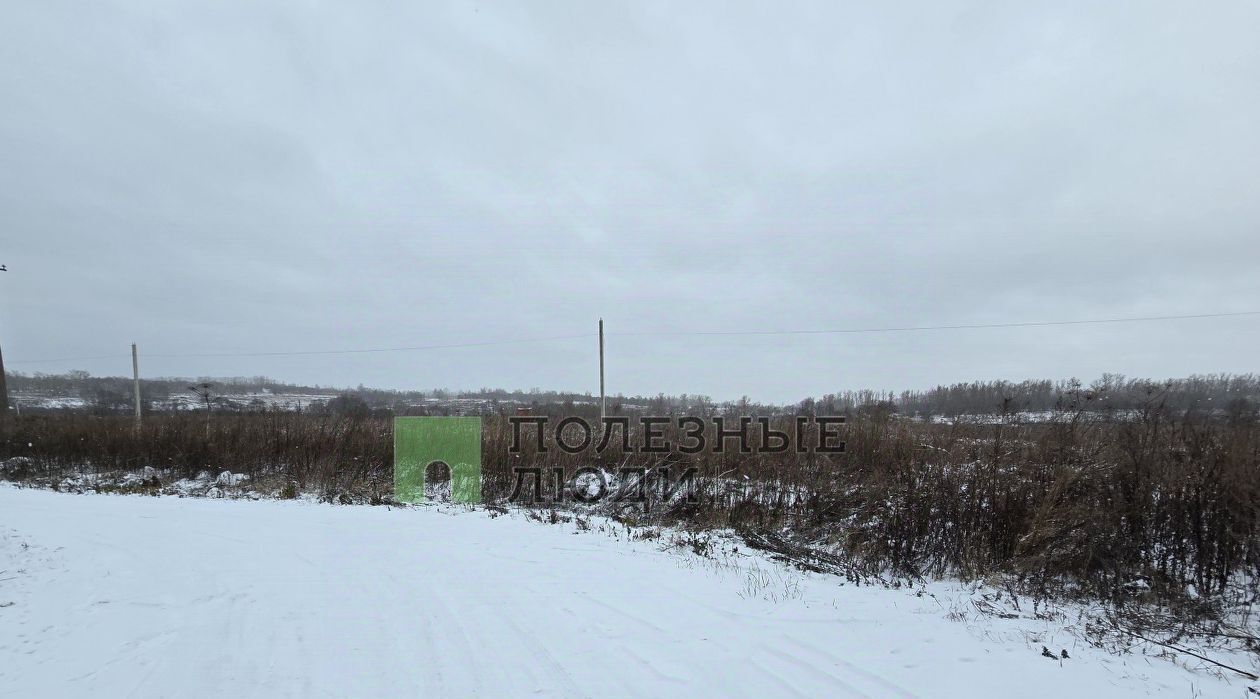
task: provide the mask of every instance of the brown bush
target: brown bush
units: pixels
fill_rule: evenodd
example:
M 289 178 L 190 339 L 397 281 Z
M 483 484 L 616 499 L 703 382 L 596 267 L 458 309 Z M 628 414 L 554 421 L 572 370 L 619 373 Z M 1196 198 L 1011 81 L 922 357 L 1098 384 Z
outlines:
M 1076 586 L 1092 595 L 1120 600 L 1137 588 L 1168 599 L 1183 597 L 1191 585 L 1200 598 L 1219 599 L 1229 591 L 1255 593 L 1260 551 L 1256 538 L 1260 503 L 1260 428 L 1253 412 L 1212 415 L 1178 412 L 1154 405 L 1124 417 L 1065 411 L 1042 423 L 933 424 L 903 420 L 880 410 L 853 416 L 843 432 L 848 447 L 844 454 L 753 453 L 643 454 L 614 447 L 600 454 L 567 455 L 556 449 L 510 455 L 511 429 L 505 417 L 486 417 L 483 430 L 483 492 L 488 502 L 504 502 L 513 491 L 519 467 L 553 469 L 648 467 L 664 463 L 699 469 L 697 501 L 687 505 L 657 502 L 651 514 L 634 516 L 691 525 L 790 532 L 796 540 L 829 547 L 867 568 L 909 575 L 957 574 L 969 578 L 1007 572 L 1036 587 Z M 153 466 L 177 477 L 228 469 L 310 492 L 368 494 L 353 501 L 378 501 L 392 486 L 392 423 L 386 418 L 358 415 L 321 415 L 271 412 L 245 415 L 214 415 L 207 432 L 202 414 L 151 415 L 137 433 L 127 418 L 74 415 L 23 417 L 6 426 L 0 458 L 21 457 L 26 478 L 52 478 L 74 470 L 118 472 Z M 791 418 L 779 418 L 778 428 L 789 428 Z M 677 444 L 680 434 L 670 427 L 670 442 Z

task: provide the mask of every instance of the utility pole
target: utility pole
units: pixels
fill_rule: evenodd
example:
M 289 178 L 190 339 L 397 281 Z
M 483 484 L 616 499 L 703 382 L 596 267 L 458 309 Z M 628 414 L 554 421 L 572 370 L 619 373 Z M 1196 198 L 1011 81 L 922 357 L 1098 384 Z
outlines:
M 7 421 L 8 416 L 9 404 L 6 379 L 3 364 L 2 353 L 0 353 L 0 422 Z M 7 265 L 0 265 L 0 272 L 7 271 Z
M 604 325 L 601 317 L 599 320 L 599 354 L 600 376 L 600 391 L 601 425 L 606 417 L 605 377 L 604 346 Z
M 207 442 L 210 438 L 210 425 L 212 394 L 213 384 L 204 382 L 189 387 L 188 391 L 192 392 L 204 400 L 206 413 L 206 421 L 205 425 Z
M 9 402 L 3 364 L 2 353 L 0 353 L 0 408 L 3 412 L 0 415 L 0 422 L 8 417 Z
M 132 353 L 134 396 L 135 422 L 135 428 L 138 433 L 141 429 L 142 417 L 140 379 L 138 365 L 138 358 L 137 345 L 133 342 L 131 346 Z

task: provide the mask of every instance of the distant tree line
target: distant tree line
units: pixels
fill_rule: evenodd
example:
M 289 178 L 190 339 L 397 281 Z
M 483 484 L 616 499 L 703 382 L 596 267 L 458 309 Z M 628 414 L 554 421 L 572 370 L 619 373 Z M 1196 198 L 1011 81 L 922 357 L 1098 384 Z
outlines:
M 1097 411 L 1122 410 L 1138 410 L 1158 402 L 1173 410 L 1225 413 L 1249 410 L 1260 404 L 1260 377 L 1253 374 L 1232 375 L 1226 374 L 1199 375 L 1161 381 L 1125 377 L 1117 374 L 1104 374 L 1101 378 L 1087 385 L 1076 379 L 1059 381 L 1033 380 L 1019 382 L 997 381 L 958 383 L 922 391 L 904 391 L 896 397 L 897 410 L 905 414 L 956 416 L 966 414 L 993 414 L 1003 412 L 1038 412 L 1059 409 L 1083 409 Z
M 745 396 L 739 400 L 718 402 L 703 394 L 608 396 L 608 408 L 614 414 L 698 415 L 739 414 L 771 415 L 792 412 L 815 414 L 895 414 L 920 417 L 976 415 L 1082 409 L 1092 411 L 1139 410 L 1156 402 L 1174 410 L 1232 414 L 1260 407 L 1260 377 L 1254 374 L 1211 374 L 1159 381 L 1106 374 L 1087 385 L 1078 379 L 962 382 L 918 391 L 847 390 L 807 399 L 792 405 L 758 403 Z M 314 413 L 356 416 L 399 414 L 403 415 L 504 414 L 520 411 L 593 417 L 599 414 L 598 397 L 588 393 L 490 388 L 467 391 L 436 389 L 425 391 L 388 390 L 364 387 L 342 388 L 293 384 L 258 376 L 141 379 L 141 394 L 146 412 L 165 412 L 199 408 L 188 387 L 203 382 L 214 385 L 213 409 L 224 412 L 250 412 L 270 409 L 265 395 L 298 396 L 304 400 L 291 407 Z M 8 372 L 9 392 L 19 399 L 78 399 L 64 408 L 101 414 L 121 413 L 132 410 L 132 379 L 125 377 L 95 377 L 84 371 L 71 371 L 61 374 Z

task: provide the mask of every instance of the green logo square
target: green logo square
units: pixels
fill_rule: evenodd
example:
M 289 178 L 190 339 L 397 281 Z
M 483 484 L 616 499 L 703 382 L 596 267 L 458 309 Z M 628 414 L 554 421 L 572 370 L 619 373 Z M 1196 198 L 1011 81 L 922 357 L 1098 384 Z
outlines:
M 425 479 L 428 468 L 435 463 L 445 464 L 449 470 L 451 487 L 451 500 L 455 502 L 476 503 L 481 502 L 481 417 L 396 417 L 394 421 L 394 444 L 395 500 L 406 503 L 425 502 Z

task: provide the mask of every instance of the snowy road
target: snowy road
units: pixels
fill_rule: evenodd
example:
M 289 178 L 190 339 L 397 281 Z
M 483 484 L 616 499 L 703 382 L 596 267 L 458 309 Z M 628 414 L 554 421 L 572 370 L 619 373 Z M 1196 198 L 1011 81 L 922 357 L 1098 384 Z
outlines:
M 607 534 L 488 514 L 268 502 L 59 494 L 0 486 L 0 697 L 380 696 L 750 696 L 870 697 L 1089 696 L 1245 696 L 1246 688 L 1145 658 L 1120 659 L 1073 646 L 1071 661 L 1042 658 L 1039 643 L 988 638 L 969 625 L 948 620 L 939 600 L 894 590 L 841 586 L 832 578 L 785 573 L 763 561 L 760 586 L 746 572 L 718 568 L 688 554 L 660 551 L 660 543 L 617 540 Z

